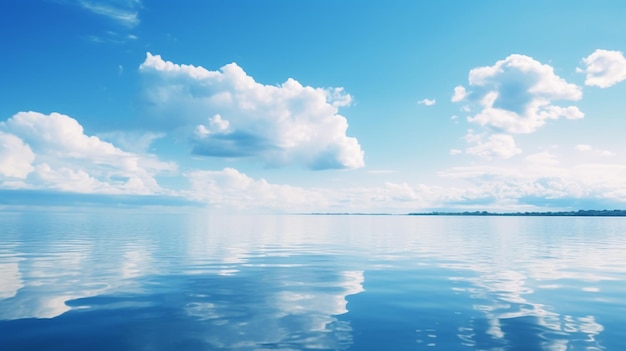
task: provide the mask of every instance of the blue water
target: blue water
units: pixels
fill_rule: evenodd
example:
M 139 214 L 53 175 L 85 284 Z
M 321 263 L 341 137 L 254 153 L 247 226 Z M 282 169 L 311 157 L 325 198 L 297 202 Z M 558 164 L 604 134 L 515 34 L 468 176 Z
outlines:
M 626 350 L 626 218 L 352 216 L 219 216 L 206 213 L 184 214 L 104 212 L 0 212 L 0 350 L 519 350 Z

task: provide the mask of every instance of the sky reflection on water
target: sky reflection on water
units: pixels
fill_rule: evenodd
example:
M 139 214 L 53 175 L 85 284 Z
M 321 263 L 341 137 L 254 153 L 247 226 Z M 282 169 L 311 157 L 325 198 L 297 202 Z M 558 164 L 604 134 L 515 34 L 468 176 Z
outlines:
M 109 349 L 225 349 L 256 350 L 343 349 L 542 350 L 617 350 L 626 337 L 622 326 L 626 289 L 626 218 L 432 217 L 364 216 L 234 216 L 73 213 L 1 213 L 0 220 L 0 343 L 1 349 Z

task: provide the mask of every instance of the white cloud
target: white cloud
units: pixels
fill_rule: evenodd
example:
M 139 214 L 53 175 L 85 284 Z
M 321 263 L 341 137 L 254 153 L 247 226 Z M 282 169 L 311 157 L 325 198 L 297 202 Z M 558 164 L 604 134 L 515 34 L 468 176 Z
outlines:
M 91 193 L 119 193 L 123 192 L 121 187 L 113 187 L 105 181 L 100 181 L 82 169 L 77 169 L 73 167 L 61 167 L 53 168 L 45 162 L 36 166 L 36 174 L 39 182 L 43 183 L 47 187 L 66 192 Z M 132 181 L 123 185 L 129 185 L 133 186 Z
M 7 162 L 0 174 L 9 177 L 26 178 L 23 187 L 38 189 L 51 189 L 71 192 L 113 194 L 156 194 L 163 193 L 154 176 L 160 173 L 174 172 L 176 168 L 175 164 L 161 162 L 151 155 L 143 155 L 124 151 L 110 143 L 84 133 L 83 127 L 73 118 L 57 113 L 47 115 L 35 112 L 20 112 L 0 124 L 0 136 L 9 147 L 8 151 L 9 159 L 21 158 L 19 162 Z
M 25 144 L 21 139 L 16 136 L 0 131 L 0 176 L 19 178 L 22 179 L 26 177 L 33 169 L 32 163 L 35 157 L 35 156 L 29 146 Z
M 586 73 L 585 85 L 590 86 L 596 86 L 602 88 L 606 88 L 614 85 L 626 79 L 626 59 L 621 51 L 598 50 L 582 60 L 585 65 L 585 69 L 578 69 L 578 71 Z
M 464 100 L 467 95 L 466 89 L 462 86 L 456 86 L 454 90 L 454 94 L 452 98 L 451 99 L 452 102 L 458 102 Z
M 303 85 L 291 78 L 279 86 L 265 85 L 258 83 L 234 62 L 222 67 L 220 71 L 210 71 L 200 66 L 182 65 L 163 60 L 160 56 L 148 53 L 145 62 L 141 64 L 140 71 L 151 80 L 146 93 L 153 115 L 162 119 L 153 123 L 185 128 L 192 137 L 194 154 L 216 157 L 255 157 L 270 166 L 281 166 L 296 163 L 303 164 L 312 169 L 347 168 L 356 168 L 364 166 L 363 153 L 357 139 L 346 135 L 348 124 L 346 118 L 338 114 L 338 107 L 350 105 L 351 97 L 340 88 L 322 89 Z
M 463 152 L 462 150 L 458 149 L 450 149 L 449 154 L 453 156 L 455 155 L 462 154 Z
M 426 98 L 419 101 L 418 100 L 418 104 L 422 104 L 427 106 L 431 106 L 437 103 L 435 99 L 430 99 Z
M 232 168 L 226 168 L 220 171 L 195 171 L 185 174 L 191 184 L 191 190 L 188 196 L 197 201 L 204 202 L 213 207 L 227 209 L 273 211 L 288 211 L 293 212 L 318 210 L 327 206 L 327 199 L 317 191 L 309 190 L 293 186 L 272 184 L 263 179 L 256 180 Z
M 575 150 L 582 152 L 588 153 L 592 153 L 595 155 L 604 157 L 608 157 L 615 156 L 615 153 L 611 151 L 607 150 L 605 150 L 597 149 L 590 145 L 586 144 L 579 144 L 575 146 Z
M 582 96 L 581 88 L 557 76 L 551 66 L 539 62 L 530 57 L 522 55 L 511 55 L 505 59 L 499 61 L 494 65 L 472 69 L 469 74 L 469 84 L 473 88 L 471 93 L 466 94 L 465 89 L 461 87 L 457 87 L 453 101 L 460 101 L 462 96 L 467 100 L 478 105 L 480 112 L 468 118 L 469 121 L 491 129 L 497 132 L 516 133 L 532 133 L 545 124 L 547 120 L 554 120 L 562 117 L 568 119 L 576 119 L 583 118 L 584 114 L 575 106 L 560 107 L 552 103 L 557 100 L 579 100 Z
M 524 161 L 530 164 L 535 165 L 554 166 L 558 164 L 558 161 L 555 155 L 545 151 L 529 155 L 524 158 Z
M 486 141 L 483 141 L 483 135 L 477 135 L 471 129 L 465 137 L 467 142 L 475 145 L 466 149 L 466 153 L 476 155 L 488 159 L 492 159 L 496 158 L 501 159 L 506 159 L 523 152 L 516 145 L 512 136 L 507 134 L 493 134 L 488 136 Z
M 32 148 L 50 153 L 72 158 L 104 157 L 117 156 L 121 151 L 109 143 L 103 142 L 98 137 L 85 135 L 82 126 L 74 119 L 68 116 L 57 113 L 46 115 L 35 112 L 20 112 L 1 124 L 4 129 L 14 134 L 19 136 L 29 144 Z

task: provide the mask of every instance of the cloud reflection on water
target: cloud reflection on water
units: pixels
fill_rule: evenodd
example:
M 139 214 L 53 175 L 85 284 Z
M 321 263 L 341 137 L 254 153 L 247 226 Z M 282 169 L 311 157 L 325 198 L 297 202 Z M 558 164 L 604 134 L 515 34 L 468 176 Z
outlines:
M 22 288 L 23 284 L 19 267 L 17 262 L 7 262 L 0 264 L 0 280 L 2 283 L 0 286 L 0 299 L 5 299 L 13 297 L 17 294 L 18 290 Z
M 532 301 L 535 290 L 527 285 L 528 277 L 521 273 L 513 270 L 501 271 L 496 267 L 487 266 L 479 267 L 473 266 L 471 271 L 479 274 L 471 277 L 463 276 L 454 278 L 472 284 L 465 290 L 476 303 L 472 307 L 477 311 L 483 312 L 488 324 L 486 333 L 496 340 L 500 340 L 504 346 L 511 344 L 511 334 L 520 334 L 520 328 L 529 328 L 535 332 L 533 336 L 524 341 L 528 344 L 535 342 L 544 350 L 557 350 L 578 349 L 583 345 L 587 351 L 595 348 L 603 349 L 595 337 L 605 328 L 597 322 L 595 316 L 574 316 L 564 313 L 557 312 L 555 307 Z M 483 347 L 480 343 L 473 343 L 472 346 Z M 466 338 L 460 334 L 461 339 Z
M 611 349 L 607 340 L 616 336 L 615 325 L 611 325 L 610 335 L 604 335 L 607 331 L 606 323 L 619 318 L 619 312 L 598 308 L 619 305 L 618 299 L 608 297 L 626 291 L 619 283 L 626 278 L 626 240 L 624 236 L 625 220 L 621 218 L 548 218 L 518 217 L 420 217 L 389 221 L 387 227 L 371 237 L 373 243 L 384 233 L 395 232 L 398 236 L 386 235 L 385 249 L 374 253 L 376 265 L 373 269 L 395 272 L 408 269 L 437 271 L 443 278 L 451 281 L 455 298 L 440 303 L 452 305 L 447 309 L 456 308 L 457 336 L 462 345 L 478 349 L 493 350 L 523 349 L 568 350 L 573 349 L 596 350 Z M 443 338 L 429 339 L 429 335 L 440 336 L 447 331 L 437 321 L 426 328 L 419 328 L 416 342 L 446 349 L 440 342 Z M 416 301 L 423 300 L 429 301 L 429 290 L 423 289 L 414 291 Z M 467 296 L 475 313 L 463 311 L 462 296 Z M 427 276 L 415 282 L 432 283 Z
M 308 279 L 302 280 L 294 273 L 289 273 L 288 267 L 278 268 L 281 280 L 270 282 L 261 274 L 243 278 L 235 276 L 228 278 L 212 279 L 205 276 L 198 280 L 209 279 L 212 289 L 205 294 L 189 296 L 184 308 L 189 317 L 203 323 L 207 323 L 205 342 L 217 348 L 233 349 L 244 348 L 257 349 L 261 344 L 273 349 L 300 349 L 304 348 L 337 350 L 347 348 L 352 340 L 350 322 L 338 319 L 339 315 L 347 313 L 345 296 L 362 291 L 362 272 L 340 272 L 336 277 L 329 279 L 323 284 L 312 282 Z M 275 289 L 275 285 L 281 285 L 283 278 L 289 278 L 293 284 L 283 285 L 279 290 Z M 230 279 L 238 281 L 230 287 L 226 282 Z
M 546 350 L 565 350 L 574 349 L 597 350 L 605 349 L 597 337 L 604 329 L 595 316 L 584 314 L 570 307 L 561 312 L 563 301 L 577 294 L 599 292 L 603 283 L 619 280 L 626 272 L 626 258 L 623 254 L 623 243 L 609 248 L 606 242 L 585 240 L 583 236 L 592 236 L 574 223 L 569 227 L 571 231 L 548 233 L 554 237 L 547 239 L 557 241 L 553 246 L 539 246 L 543 252 L 533 249 L 523 250 L 532 246 L 528 241 L 537 240 L 541 229 L 528 227 L 528 220 L 512 219 L 499 221 L 508 225 L 504 228 L 486 230 L 487 236 L 476 236 L 473 240 L 481 243 L 482 252 L 471 252 L 478 246 L 454 247 L 459 262 L 442 264 L 446 269 L 461 273 L 449 279 L 468 283 L 467 287 L 458 290 L 468 294 L 475 302 L 473 308 L 483 314 L 488 324 L 485 332 L 495 340 L 500 340 L 504 348 L 517 344 L 512 338 L 525 328 L 535 331 L 524 340 L 528 347 L 535 341 L 535 347 Z M 467 330 L 475 332 L 472 327 L 460 328 L 459 338 L 469 341 Z M 502 257 L 501 255 L 510 254 L 513 245 L 520 245 L 516 256 Z M 548 295 L 558 304 L 542 303 Z M 474 341 L 471 346 L 482 348 L 487 346 Z M 594 285 L 581 287 L 581 283 Z M 587 219 L 586 224 L 597 219 Z M 616 236 L 616 244 L 622 242 Z M 554 299 L 558 294 L 564 297 Z M 568 310 L 577 313 L 569 315 Z M 498 222 L 491 220 L 490 225 Z
M 214 347 L 257 349 L 261 344 L 273 349 L 308 348 L 346 349 L 352 340 L 350 323 L 338 317 L 348 311 L 346 297 L 363 291 L 363 271 L 351 269 L 316 248 L 323 238 L 303 239 L 301 228 L 293 227 L 295 235 L 277 240 L 276 235 L 285 235 L 272 226 L 233 228 L 225 233 L 223 228 L 212 228 L 209 220 L 192 223 L 189 228 L 157 229 L 158 224 L 142 223 L 153 229 L 143 229 L 130 235 L 104 224 L 105 232 L 98 232 L 103 221 L 91 218 L 79 226 L 71 221 L 69 225 L 79 227 L 76 232 L 67 234 L 51 232 L 40 236 L 35 242 L 17 247 L 0 246 L 6 253 L 0 260 L 0 275 L 3 279 L 0 301 L 0 320 L 13 320 L 33 318 L 53 320 L 60 315 L 66 315 L 65 320 L 104 313 L 109 310 L 128 320 L 134 320 L 144 313 L 158 318 L 151 323 L 175 323 L 201 329 L 196 339 Z M 168 317 L 169 310 L 184 312 L 185 317 Z
M 355 320 L 373 324 L 378 335 L 385 338 L 383 320 L 413 327 L 412 341 L 431 348 L 466 347 L 489 350 L 505 350 L 522 344 L 545 350 L 606 349 L 607 317 L 612 311 L 599 311 L 574 304 L 591 296 L 607 298 L 608 283 L 619 282 L 626 274 L 622 223 L 609 221 L 514 218 L 336 216 L 188 217 L 159 219 L 155 216 L 117 216 L 114 224 L 103 218 L 86 216 L 47 218 L 49 231 L 32 238 L 15 234 L 0 244 L 0 320 L 64 317 L 65 321 L 104 315 L 121 324 L 107 313 L 138 323 L 164 323 L 197 342 L 214 348 L 265 349 L 295 349 L 310 348 L 343 349 L 360 347 Z M 392 315 L 370 314 L 371 304 L 396 305 Z M 435 307 L 454 314 L 447 324 L 438 324 L 445 314 L 430 311 Z M 450 300 L 438 301 L 437 295 Z M 442 289 L 452 289 L 449 296 Z

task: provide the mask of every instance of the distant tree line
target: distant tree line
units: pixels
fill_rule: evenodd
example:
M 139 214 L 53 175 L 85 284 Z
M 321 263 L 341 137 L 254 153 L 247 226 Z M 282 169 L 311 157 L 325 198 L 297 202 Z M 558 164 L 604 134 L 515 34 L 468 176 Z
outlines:
M 410 213 L 407 215 L 431 215 L 454 216 L 590 216 L 613 217 L 617 217 L 626 216 L 626 210 L 620 210 L 616 209 L 614 210 L 587 210 L 569 211 L 547 212 L 523 212 L 503 213 L 499 213 L 484 211 L 447 212 L 443 212 L 415 213 Z

